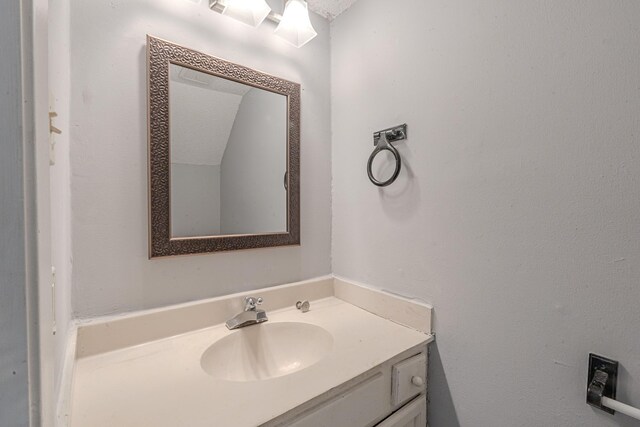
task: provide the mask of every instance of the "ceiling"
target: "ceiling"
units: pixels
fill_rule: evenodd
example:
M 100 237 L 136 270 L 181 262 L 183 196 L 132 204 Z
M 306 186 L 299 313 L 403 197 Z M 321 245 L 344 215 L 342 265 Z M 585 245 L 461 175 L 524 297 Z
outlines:
M 331 20 L 346 10 L 358 0 L 307 0 L 308 5 L 311 10 L 330 20 Z

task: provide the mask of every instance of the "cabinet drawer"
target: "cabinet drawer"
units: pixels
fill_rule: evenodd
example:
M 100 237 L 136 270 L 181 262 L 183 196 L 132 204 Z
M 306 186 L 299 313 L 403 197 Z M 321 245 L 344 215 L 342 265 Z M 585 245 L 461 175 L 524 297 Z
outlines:
M 293 427 L 313 427 L 342 426 L 365 427 L 373 425 L 390 411 L 388 389 L 388 376 L 385 387 L 385 377 L 381 374 L 377 374 L 318 407 L 312 409 L 289 425 Z
M 426 354 L 422 353 L 393 365 L 392 372 L 392 406 L 396 407 L 416 396 L 426 390 L 426 375 L 427 361 Z
M 402 408 L 378 425 L 375 427 L 422 427 L 426 426 L 427 414 L 427 409 L 426 396 L 422 395 Z

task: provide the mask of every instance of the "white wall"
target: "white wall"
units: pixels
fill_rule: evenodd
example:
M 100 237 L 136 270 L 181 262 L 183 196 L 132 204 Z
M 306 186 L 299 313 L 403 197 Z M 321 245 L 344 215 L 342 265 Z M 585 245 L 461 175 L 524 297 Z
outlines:
M 272 34 L 274 27 L 268 23 L 256 30 L 209 10 L 207 1 L 169 0 L 121 0 L 92 2 L 73 0 L 71 6 L 71 158 L 73 269 L 72 305 L 75 316 L 84 317 L 154 307 L 323 275 L 330 272 L 330 172 L 329 29 L 326 21 L 314 15 L 313 23 L 320 35 L 303 49 L 296 49 Z M 147 33 L 302 84 L 302 246 L 285 247 L 151 260 L 147 260 L 147 131 L 145 37 Z
M 59 135 L 51 134 L 50 138 L 55 147 L 53 157 L 55 163 L 48 166 L 50 194 L 51 240 L 50 245 L 51 263 L 55 268 L 56 283 L 55 288 L 55 307 L 56 325 L 54 365 L 56 370 L 55 379 L 56 389 L 59 389 L 71 318 L 71 273 L 72 267 L 71 230 L 70 157 L 70 92 L 71 88 L 70 73 L 70 0 L 50 0 L 49 9 L 48 58 L 49 74 L 48 85 L 49 109 L 59 114 L 51 122 L 63 132 Z M 51 325 L 45 325 L 46 333 L 51 333 Z M 47 289 L 47 294 L 53 292 Z
M 226 148 L 221 165 L 221 229 L 224 234 L 239 234 L 287 231 L 287 195 L 284 185 L 284 175 L 287 169 L 287 118 L 286 97 L 255 88 L 248 91 L 243 97 Z
M 332 23 L 333 229 L 333 269 L 336 274 L 409 295 L 416 295 L 434 304 L 437 346 L 432 349 L 430 426 L 458 426 L 625 426 L 638 425 L 618 414 L 614 418 L 585 405 L 586 364 L 588 351 L 603 353 L 622 362 L 618 398 L 640 407 L 640 243 L 640 2 L 581 2 L 489 0 L 485 1 L 366 0 L 358 2 Z M 410 140 L 398 146 L 406 164 L 397 183 L 381 191 L 368 181 L 364 167 L 372 147 L 372 131 L 407 122 Z

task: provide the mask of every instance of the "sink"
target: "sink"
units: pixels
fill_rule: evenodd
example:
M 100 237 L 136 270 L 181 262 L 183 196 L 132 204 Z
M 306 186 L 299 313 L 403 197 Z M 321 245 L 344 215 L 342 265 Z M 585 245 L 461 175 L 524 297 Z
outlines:
M 227 336 L 213 343 L 202 355 L 201 365 L 205 372 L 217 379 L 241 382 L 265 380 L 291 374 L 313 365 L 323 359 L 332 349 L 333 339 L 330 333 L 319 326 L 298 322 L 269 322 L 250 326 L 234 331 Z

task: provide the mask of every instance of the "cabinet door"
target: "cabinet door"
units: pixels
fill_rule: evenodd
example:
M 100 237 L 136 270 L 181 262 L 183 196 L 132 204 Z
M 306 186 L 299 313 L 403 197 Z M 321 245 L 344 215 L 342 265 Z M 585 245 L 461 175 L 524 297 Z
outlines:
M 376 425 L 378 420 L 382 419 L 391 409 L 389 402 L 389 392 L 388 383 L 382 373 L 378 374 L 327 402 L 322 404 L 288 425 L 290 427 L 366 427 Z
M 422 395 L 417 398 L 400 409 L 391 416 L 376 426 L 377 427 L 426 427 L 427 423 L 426 418 L 427 414 L 426 395 Z

